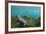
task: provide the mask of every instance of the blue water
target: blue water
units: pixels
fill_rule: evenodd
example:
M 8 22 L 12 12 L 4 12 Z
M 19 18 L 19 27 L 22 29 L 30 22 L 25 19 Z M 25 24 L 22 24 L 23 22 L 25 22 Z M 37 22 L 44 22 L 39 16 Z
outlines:
M 29 16 L 35 19 L 38 17 L 40 17 L 40 15 L 41 11 L 40 13 L 41 9 L 40 7 L 30 6 L 11 6 L 11 16 L 17 16 L 15 15 L 25 16 Z

